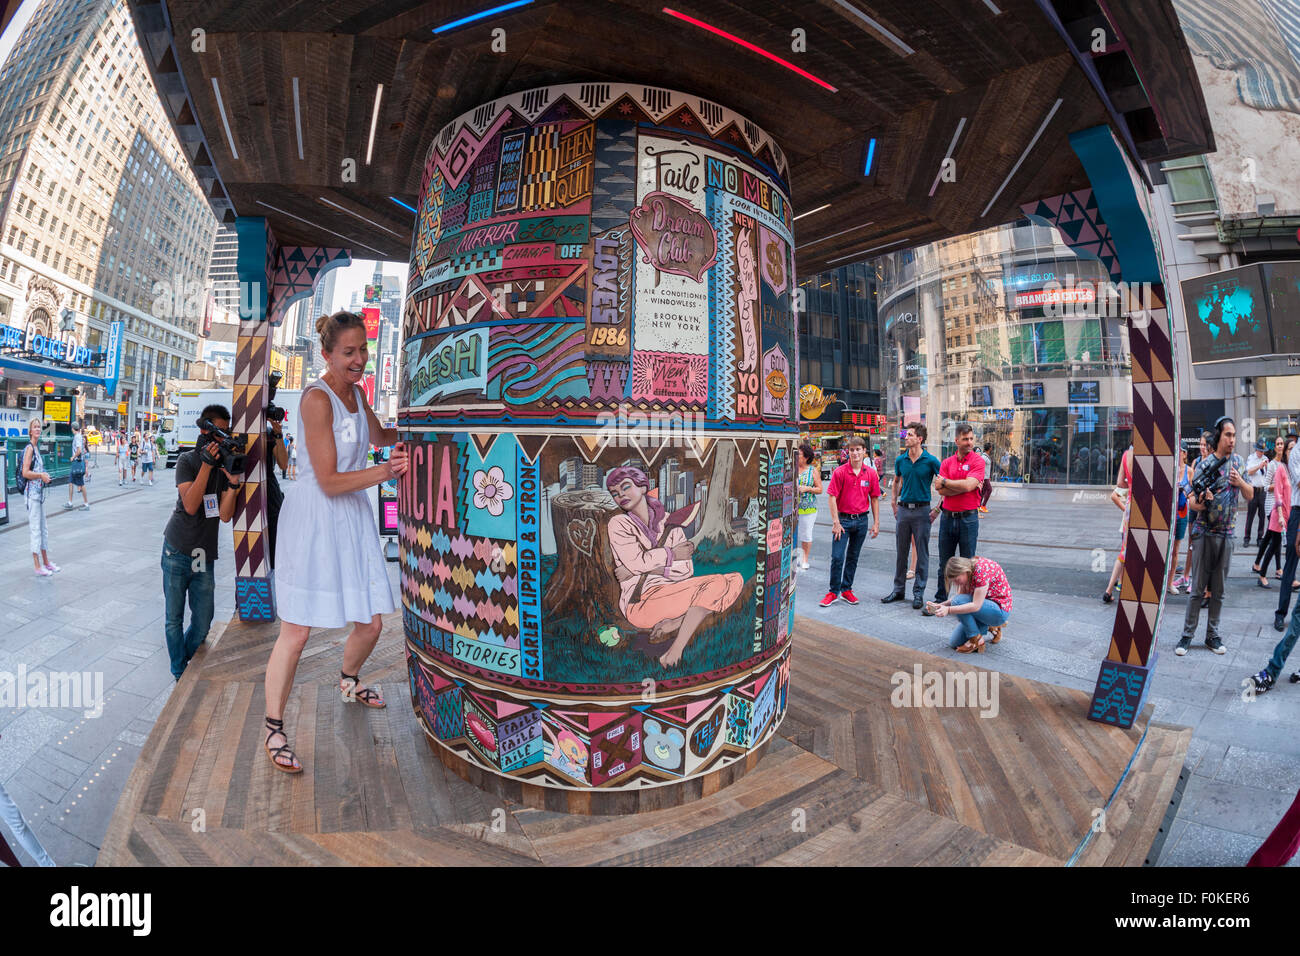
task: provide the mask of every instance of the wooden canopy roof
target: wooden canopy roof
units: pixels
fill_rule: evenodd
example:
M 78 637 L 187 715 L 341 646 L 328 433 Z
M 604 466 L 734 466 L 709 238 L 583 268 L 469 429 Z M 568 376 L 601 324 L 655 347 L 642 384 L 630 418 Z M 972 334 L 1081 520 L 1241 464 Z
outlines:
M 876 254 L 1018 219 L 1021 204 L 1088 185 L 1067 137 L 1074 131 L 1109 123 L 1136 158 L 1167 158 L 1213 150 L 1212 130 L 1171 0 L 903 0 L 693 0 L 685 7 L 641 0 L 537 0 L 435 35 L 435 29 L 495 5 L 495 0 L 339 0 L 317 3 L 252 0 L 129 0 L 138 33 L 163 101 L 220 220 L 265 215 L 282 243 L 351 247 L 356 258 L 407 259 L 414 216 L 393 199 L 415 206 L 426 149 L 443 124 L 486 101 L 530 87 L 597 80 L 642 83 L 698 94 L 746 115 L 773 135 L 788 156 L 796 222 L 797 267 L 805 275 Z M 345 158 L 356 161 L 356 182 L 344 182 Z M 953 159 L 951 183 L 939 176 L 945 157 Z M 771 57 L 798 67 L 821 82 L 802 76 Z

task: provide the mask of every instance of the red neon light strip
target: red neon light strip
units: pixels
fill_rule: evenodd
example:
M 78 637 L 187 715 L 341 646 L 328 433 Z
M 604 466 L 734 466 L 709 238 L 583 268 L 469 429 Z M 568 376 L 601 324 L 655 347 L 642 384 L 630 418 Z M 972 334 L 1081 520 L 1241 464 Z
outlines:
M 731 41 L 749 50 L 773 61 L 810 80 L 825 89 L 832 92 L 838 92 L 837 88 L 789 62 L 743 39 L 704 22 L 669 8 L 663 8 L 662 12 L 708 31 Z

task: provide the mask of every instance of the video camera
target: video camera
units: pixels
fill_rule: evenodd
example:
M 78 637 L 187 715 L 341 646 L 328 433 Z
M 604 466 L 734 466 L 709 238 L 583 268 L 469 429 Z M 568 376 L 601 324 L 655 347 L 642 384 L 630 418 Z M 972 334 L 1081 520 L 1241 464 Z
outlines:
M 200 457 L 203 462 L 214 466 L 219 464 L 232 475 L 239 475 L 244 472 L 246 463 L 246 437 L 241 435 L 237 436 L 226 430 L 219 428 L 208 418 L 201 418 L 197 426 L 208 434 L 201 435 L 197 443 L 200 450 Z M 207 445 L 213 442 L 219 444 L 220 458 L 209 457 Z
M 268 403 L 264 409 L 265 418 L 268 423 L 268 431 L 270 431 L 270 422 L 284 422 L 287 413 L 285 409 L 274 404 L 275 395 L 283 374 L 279 372 L 271 372 L 269 378 Z
M 1190 488 L 1193 498 L 1198 500 L 1207 493 L 1212 493 L 1222 469 L 1229 462 L 1231 458 L 1219 458 L 1215 456 L 1211 456 L 1215 461 L 1190 482 Z

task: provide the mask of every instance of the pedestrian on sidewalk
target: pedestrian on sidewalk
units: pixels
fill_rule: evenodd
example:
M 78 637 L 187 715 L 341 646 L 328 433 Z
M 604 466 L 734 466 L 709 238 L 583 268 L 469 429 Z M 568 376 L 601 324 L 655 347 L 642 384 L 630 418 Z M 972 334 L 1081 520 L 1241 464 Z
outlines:
M 1188 523 L 1187 491 L 1190 480 L 1190 466 L 1184 461 L 1179 464 L 1177 483 L 1178 493 L 1176 507 L 1176 519 L 1173 549 L 1168 566 L 1167 583 L 1167 591 L 1171 594 L 1180 594 L 1180 581 L 1177 577 L 1178 562 L 1182 543 L 1186 536 Z
M 284 503 L 275 593 L 282 623 L 266 669 L 265 692 L 266 712 L 264 749 L 274 766 L 285 773 L 301 773 L 302 765 L 290 747 L 282 719 L 299 660 L 312 628 L 333 628 L 354 624 L 344 646 L 340 685 L 345 700 L 377 708 L 387 706 L 379 692 L 361 684 L 360 671 L 379 639 L 383 616 L 395 608 L 368 488 L 405 475 L 409 464 L 404 446 L 397 444 L 387 462 L 366 467 L 368 447 L 396 445 L 398 432 L 381 426 L 359 385 L 367 362 L 365 322 L 358 313 L 340 312 L 317 319 L 317 329 L 327 368 L 319 380 L 310 384 L 301 395 L 299 419 L 307 455 L 301 483 Z
M 288 480 L 297 480 L 297 459 L 298 447 L 294 436 L 290 435 L 288 439 L 288 446 L 287 450 L 289 463 Z
M 1244 531 L 1243 547 L 1249 547 L 1252 527 L 1257 521 L 1256 547 L 1262 547 L 1269 516 L 1265 509 L 1266 490 L 1269 477 L 1267 469 L 1270 459 L 1265 453 L 1266 443 L 1261 439 L 1256 442 L 1252 451 L 1246 460 L 1244 474 L 1253 489 L 1251 498 L 1248 503 Z
M 873 449 L 873 458 L 872 465 L 882 483 L 885 475 L 884 464 L 884 456 L 878 445 Z
M 21 812 L 5 789 L 0 784 L 0 815 L 20 846 L 42 867 L 52 867 L 56 865 L 25 820 Z M 11 867 L 20 867 L 19 860 L 0 835 L 0 861 Z
M 222 468 L 221 448 L 211 435 L 211 428 L 230 429 L 230 412 L 220 404 L 209 404 L 200 413 L 195 447 L 181 454 L 176 462 L 177 503 L 164 532 L 161 562 L 165 603 L 165 633 L 172 677 L 178 680 L 209 632 L 214 613 L 215 576 L 220 524 L 233 520 L 238 490 L 244 478 Z M 190 609 L 190 626 L 183 628 L 187 601 Z
M 993 450 L 992 444 L 986 444 L 980 453 L 984 463 L 985 475 L 981 487 L 981 495 L 979 511 L 982 514 L 987 514 L 989 510 L 987 506 L 993 490 L 992 476 L 993 472 L 991 454 Z
M 1282 573 L 1278 606 L 1275 613 L 1274 628 L 1279 631 L 1283 630 L 1293 587 L 1300 583 L 1296 581 L 1297 562 L 1300 558 L 1300 506 L 1300 474 L 1300 442 L 1297 442 L 1286 455 L 1288 478 L 1291 488 L 1291 507 L 1286 527 L 1286 553 Z M 1295 432 L 1287 436 L 1289 440 L 1296 438 Z
M 799 494 L 797 514 L 798 539 L 802 547 L 802 558 L 798 566 L 802 571 L 809 568 L 810 550 L 813 539 L 817 508 L 817 496 L 823 493 L 823 485 L 813 449 L 809 443 L 802 443 L 798 450 L 798 474 L 797 483 Z
M 1185 490 L 1190 497 L 1191 489 L 1191 479 L 1200 463 L 1205 461 L 1210 455 L 1210 450 L 1215 440 L 1215 432 L 1211 430 L 1204 430 L 1201 434 L 1198 446 L 1198 456 L 1189 466 L 1187 484 Z M 1189 540 L 1186 562 L 1186 569 L 1184 580 L 1189 596 L 1194 594 L 1194 586 L 1196 578 L 1196 571 L 1194 565 L 1194 554 Z M 1208 608 L 1209 592 L 1207 588 L 1201 596 L 1202 609 Z
M 1005 573 L 997 562 L 981 557 L 952 557 L 944 567 L 944 577 L 952 598 L 930 606 L 937 617 L 956 616 L 957 622 L 949 641 L 950 647 L 962 653 L 982 653 L 986 650 L 985 633 L 991 634 L 991 643 L 999 643 L 1003 636 L 1003 630 L 1012 609 L 1012 595 Z
M 62 570 L 48 558 L 48 529 L 44 506 L 46 487 L 52 480 L 45 467 L 38 443 L 42 428 L 42 419 L 34 418 L 29 421 L 29 442 L 24 449 L 19 467 L 25 482 L 23 493 L 28 518 L 30 545 L 33 558 L 35 576 L 47 577 Z
M 117 436 L 116 455 L 116 462 L 119 475 L 119 486 L 125 486 L 130 463 L 130 450 L 124 432 L 119 432 Z
M 70 464 L 68 491 L 68 499 L 63 508 L 70 510 L 74 508 L 74 495 L 75 489 L 80 488 L 83 501 L 82 510 L 88 510 L 90 507 L 85 486 L 89 452 L 85 436 L 79 423 L 73 423 L 72 458 Z
M 1268 530 L 1261 545 L 1253 568 L 1261 588 L 1268 588 L 1267 569 L 1270 561 L 1275 561 L 1277 566 L 1277 577 L 1281 577 L 1282 552 L 1284 548 L 1283 537 L 1289 518 L 1291 495 L 1289 475 L 1284 463 L 1295 440 L 1291 439 L 1279 446 L 1276 457 L 1270 463 L 1270 467 L 1266 469 L 1270 479 L 1265 496 L 1265 511 L 1268 516 Z
M 874 540 L 879 532 L 879 499 L 881 495 L 878 472 L 866 461 L 866 443 L 860 436 L 853 436 L 846 440 L 849 461 L 837 467 L 832 474 L 828 487 L 833 535 L 829 589 L 819 606 L 826 608 L 842 598 L 852 606 L 859 602 L 852 590 L 859 554 L 868 533 Z M 868 532 L 867 517 L 869 511 L 872 521 Z
M 1290 624 L 1283 637 L 1275 647 L 1270 661 L 1265 668 L 1253 677 L 1256 691 L 1261 694 L 1271 688 L 1283 669 L 1300 633 L 1300 614 L 1292 614 Z M 1290 516 L 1300 508 L 1292 505 L 1290 476 L 1287 468 L 1278 468 L 1275 473 L 1275 505 L 1266 544 L 1280 546 L 1281 535 L 1273 529 L 1290 525 Z M 1296 436 L 1287 436 L 1284 452 L 1288 460 L 1297 444 Z M 1268 560 L 1264 558 L 1257 569 L 1266 572 Z M 1292 677 L 1292 682 L 1300 682 L 1300 671 Z M 1265 580 L 1264 574 L 1260 574 L 1261 581 Z
M 141 438 L 138 428 L 132 435 L 130 442 L 129 449 L 131 468 L 131 480 L 133 484 L 137 479 L 137 471 Z
M 939 568 L 946 569 L 948 560 L 959 551 L 962 557 L 974 558 L 978 539 L 980 490 L 985 476 L 983 457 L 974 453 L 975 439 L 972 425 L 967 422 L 959 422 L 955 428 L 957 452 L 942 462 L 939 476 L 934 481 L 934 488 L 943 498 L 937 511 L 941 513 L 939 531 Z M 940 573 L 934 603 L 942 603 L 948 598 L 946 576 Z M 931 617 L 933 612 L 927 607 L 923 613 Z
M 156 444 L 147 436 L 140 445 L 139 456 L 141 471 L 141 483 L 147 478 L 149 486 L 153 486 L 154 464 L 156 453 Z
M 930 534 L 933 521 L 931 510 L 932 487 L 940 472 L 941 462 L 923 447 L 929 434 L 924 424 L 913 422 L 906 425 L 904 437 L 905 451 L 896 458 L 892 500 L 892 508 L 896 524 L 896 553 L 895 572 L 892 591 L 880 600 L 885 604 L 905 599 L 909 552 L 915 555 L 916 567 L 913 589 L 913 608 L 919 610 L 923 607 L 923 597 L 928 575 Z
M 1121 456 L 1121 466 L 1115 486 L 1111 493 L 1110 499 L 1122 512 L 1123 516 L 1120 528 L 1120 549 L 1102 598 L 1104 603 L 1111 603 L 1114 598 L 1114 590 L 1120 582 L 1125 561 L 1127 537 L 1131 503 L 1131 473 L 1133 449 L 1131 445 Z
M 1226 462 L 1220 467 L 1211 489 L 1189 497 L 1189 507 L 1193 513 L 1190 532 L 1191 548 L 1196 569 L 1195 590 L 1188 606 L 1182 635 L 1175 649 L 1176 656 L 1185 655 L 1197 630 L 1202 602 L 1195 600 L 1195 595 L 1210 590 L 1206 646 L 1216 654 L 1223 655 L 1225 651 L 1219 632 L 1219 621 L 1234 542 L 1235 521 L 1239 495 L 1249 500 L 1254 491 L 1241 475 L 1242 459 L 1234 453 L 1236 437 L 1235 426 L 1231 418 L 1224 416 L 1215 422 L 1211 456 L 1198 463 L 1193 478 L 1194 482 L 1220 461 Z

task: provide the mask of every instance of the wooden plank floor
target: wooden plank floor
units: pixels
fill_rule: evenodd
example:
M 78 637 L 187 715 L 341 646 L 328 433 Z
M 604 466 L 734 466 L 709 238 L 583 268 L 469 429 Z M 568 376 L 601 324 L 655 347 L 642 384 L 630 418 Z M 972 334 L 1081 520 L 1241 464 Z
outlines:
M 383 688 L 390 706 L 381 711 L 344 703 L 336 689 L 344 630 L 317 632 L 304 654 L 286 714 L 291 739 L 307 771 L 296 778 L 276 772 L 263 753 L 264 666 L 279 627 L 234 622 L 196 657 L 159 718 L 119 801 L 98 859 L 100 865 L 379 865 L 700 864 L 1062 865 L 1076 854 L 1082 865 L 1141 865 L 1154 838 L 1183 763 L 1191 731 L 1148 724 L 1150 707 L 1127 732 L 1086 721 L 1087 693 L 997 674 L 998 714 L 984 719 L 977 708 L 894 707 L 890 700 L 896 673 L 972 671 L 973 663 L 937 658 L 800 617 L 797 622 L 789 713 L 757 767 L 722 791 L 681 807 L 625 816 L 579 816 L 536 810 L 481 792 L 442 766 L 411 713 L 399 617 L 389 619 L 363 678 Z M 1105 830 L 1092 832 L 1097 809 L 1106 808 Z

